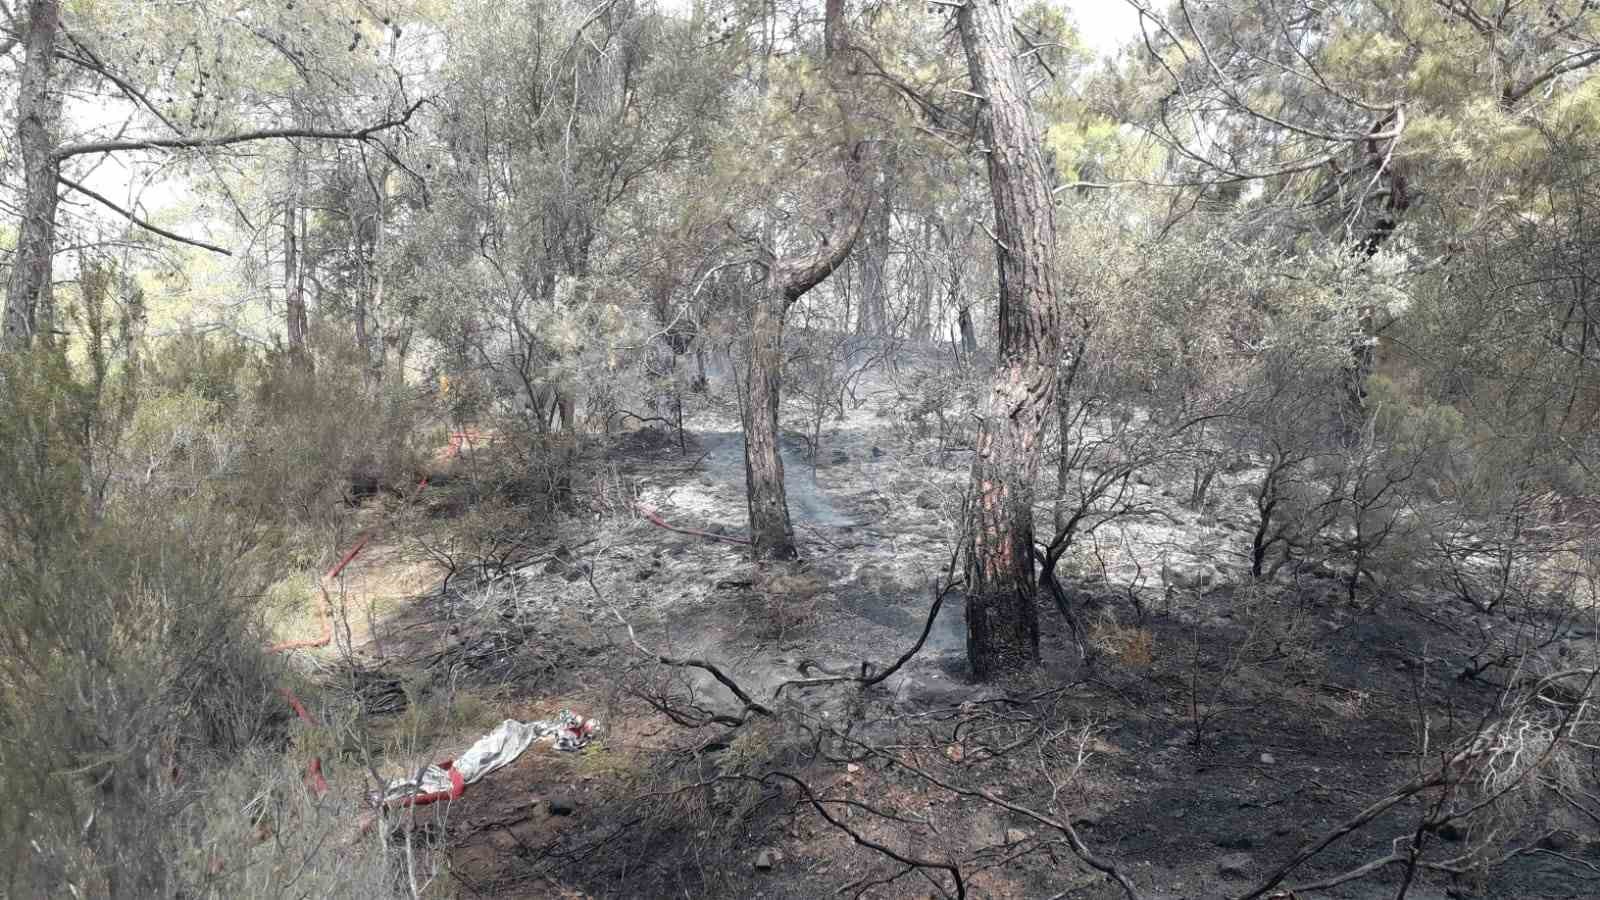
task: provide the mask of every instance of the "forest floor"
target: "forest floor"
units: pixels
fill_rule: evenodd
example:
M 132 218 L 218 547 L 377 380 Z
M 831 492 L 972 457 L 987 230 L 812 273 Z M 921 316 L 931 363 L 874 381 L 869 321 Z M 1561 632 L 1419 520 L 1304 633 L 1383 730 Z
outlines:
M 685 421 L 686 437 L 655 427 L 625 433 L 589 452 L 594 514 L 544 522 L 513 562 L 480 578 L 456 575 L 446 590 L 402 538 L 378 541 L 346 578 L 359 597 L 354 655 L 363 667 L 413 681 L 428 676 L 475 698 L 471 716 L 449 718 L 417 752 L 449 756 L 501 718 L 540 718 L 565 707 L 601 720 L 602 737 L 580 753 L 530 752 L 433 813 L 443 892 L 464 897 L 954 897 L 948 871 L 904 866 L 856 841 L 879 843 L 910 859 L 959 864 L 969 897 L 1113 898 L 1122 890 L 1078 860 L 1057 831 L 994 800 L 1071 820 L 1091 850 L 1117 862 L 1148 898 L 1218 898 L 1248 890 L 1293 853 L 1431 765 L 1439 749 L 1471 734 L 1505 673 L 1458 679 L 1482 648 L 1482 618 L 1442 597 L 1393 589 L 1348 603 L 1342 583 L 1315 578 L 1246 587 L 1250 469 L 1222 475 L 1204 512 L 1185 510 L 1186 473 L 1154 473 L 1134 485 L 1152 511 L 1102 528 L 1072 563 L 1084 641 L 1042 600 L 1042 668 L 1002 686 L 969 682 L 959 590 L 949 594 L 921 652 L 880 685 L 787 686 L 808 659 L 835 671 L 887 665 L 917 641 L 951 554 L 969 457 L 907 427 L 906 411 L 924 374 L 906 365 L 863 382 L 860 405 L 825 423 L 815 465 L 798 425 L 784 440 L 789 502 L 805 564 L 778 574 L 755 571 L 745 546 L 659 529 L 630 510 L 634 496 L 674 525 L 736 536 L 745 533 L 742 445 L 735 408 L 713 405 Z M 1498 823 L 1518 853 L 1480 878 L 1421 871 L 1407 897 L 1580 898 L 1600 891 L 1600 837 L 1574 822 L 1512 819 Z M 1283 884 L 1305 884 L 1383 856 L 1415 831 L 1422 804 L 1404 801 L 1298 868 Z M 633 639 L 653 653 L 711 661 L 778 715 L 733 729 L 689 719 L 740 714 L 740 704 L 702 670 L 663 667 L 640 652 Z M 1358 899 L 1396 896 L 1400 865 L 1315 895 Z M 1443 859 L 1470 845 L 1489 824 L 1427 837 L 1425 856 Z M 443 529 L 462 513 L 444 481 L 420 502 Z M 1593 619 L 1571 633 L 1569 653 L 1594 653 Z M 825 820 L 786 776 L 803 780 L 837 824 Z

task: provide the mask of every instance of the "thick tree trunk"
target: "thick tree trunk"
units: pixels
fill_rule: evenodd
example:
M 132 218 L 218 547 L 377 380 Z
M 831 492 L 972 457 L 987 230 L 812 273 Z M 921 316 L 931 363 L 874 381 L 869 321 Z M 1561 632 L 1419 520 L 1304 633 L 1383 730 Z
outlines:
M 24 58 L 18 98 L 17 140 L 24 170 L 25 200 L 0 329 L 0 349 L 24 348 L 36 332 L 48 333 L 51 327 L 54 238 L 59 161 L 53 155 L 61 101 L 52 84 L 60 12 L 58 0 L 32 0 L 28 5 Z
M 1008 0 L 968 0 L 959 13 L 959 24 L 975 91 L 986 98 L 979 115 L 994 206 L 999 282 L 999 360 L 980 426 L 972 472 L 972 517 L 966 562 L 968 653 L 975 677 L 982 680 L 1022 670 L 1038 659 L 1037 585 L 1033 555 L 1033 504 L 1045 419 L 1052 412 L 1061 346 L 1055 265 L 1056 225 L 1040 146 L 1029 119 L 1024 80 L 1013 44 L 1014 16 Z

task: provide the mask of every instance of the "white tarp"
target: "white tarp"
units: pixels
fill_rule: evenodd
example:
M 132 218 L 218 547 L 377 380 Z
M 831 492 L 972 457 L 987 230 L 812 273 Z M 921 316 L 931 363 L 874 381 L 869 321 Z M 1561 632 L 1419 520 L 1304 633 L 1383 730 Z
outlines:
M 381 799 L 384 804 L 420 805 L 458 797 L 467 786 L 513 761 L 535 743 L 548 741 L 552 749 L 569 752 L 580 750 L 589 743 L 598 728 L 598 723 L 563 709 L 553 719 L 525 722 L 507 719 L 455 759 L 428 766 L 419 778 L 390 782 Z

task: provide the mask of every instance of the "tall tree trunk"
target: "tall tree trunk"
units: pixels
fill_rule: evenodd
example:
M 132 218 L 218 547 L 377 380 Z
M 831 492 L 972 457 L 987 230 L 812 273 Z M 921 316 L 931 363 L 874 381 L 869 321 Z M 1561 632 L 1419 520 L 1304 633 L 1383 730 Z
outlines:
M 970 360 L 977 351 L 977 340 L 975 326 L 968 306 L 962 305 L 958 311 L 958 327 L 962 352 Z M 960 282 L 952 280 L 952 288 L 956 287 Z
M 370 258 L 360 234 L 356 219 L 351 219 L 352 232 L 351 253 L 357 264 L 358 272 L 355 296 L 354 325 L 354 336 L 357 353 L 361 361 L 364 381 L 369 389 L 374 383 L 374 356 L 369 325 L 369 308 L 375 287 Z
M 865 142 L 841 148 L 841 225 L 814 253 L 805 256 L 763 259 L 766 272 L 759 294 L 751 303 L 747 352 L 746 385 L 743 413 L 748 510 L 753 554 L 758 561 L 797 559 L 798 550 L 787 507 L 783 468 L 778 440 L 778 418 L 781 394 L 782 339 L 785 315 L 795 302 L 834 272 L 847 258 L 860 237 L 871 205 L 865 156 L 870 152 Z M 834 75 L 842 82 L 844 52 L 848 45 L 843 22 L 843 0 L 826 0 L 824 37 L 825 53 Z M 848 102 L 841 102 L 848 116 Z
M 921 281 L 916 311 L 913 322 L 912 337 L 916 340 L 927 340 L 930 333 L 935 279 L 934 268 L 927 262 L 933 258 L 932 224 L 925 218 L 922 224 L 921 269 Z
M 52 88 L 56 38 L 59 28 L 60 0 L 33 0 L 28 4 L 23 65 L 18 98 L 17 140 L 24 168 L 25 200 L 0 329 L 0 349 L 24 348 L 36 332 L 48 334 L 51 328 L 54 239 L 59 161 L 52 155 L 60 113 L 60 96 Z
M 300 242 L 300 224 L 301 212 L 296 201 L 292 199 L 286 203 L 283 222 L 285 311 L 287 343 L 291 359 L 297 366 L 305 367 L 309 361 L 306 343 L 308 324 L 303 287 L 302 258 Z
M 783 326 L 788 308 L 842 265 L 861 235 L 870 205 L 863 158 L 867 151 L 863 144 L 852 149 L 844 166 L 845 228 L 811 256 L 769 260 L 760 294 L 751 303 L 743 425 L 745 433 L 747 492 L 753 551 L 756 559 L 796 559 L 798 552 L 786 504 L 783 467 L 778 444 L 778 415 L 780 406 Z
M 999 360 L 980 426 L 972 472 L 972 501 L 969 544 L 966 556 L 968 653 L 975 678 L 985 680 L 1029 667 L 1038 659 L 1037 585 L 1033 555 L 1033 501 L 1045 420 L 1052 410 L 1061 346 L 1055 265 L 1056 223 L 1040 145 L 1029 119 L 1024 78 L 1013 45 L 1014 17 L 1009 0 L 968 0 L 959 12 L 959 25 L 975 91 L 985 98 L 979 116 L 995 213 L 995 236 L 999 278 Z
M 386 166 L 374 176 L 368 171 L 367 183 L 372 193 L 372 213 L 368 216 L 353 189 L 347 198 L 347 213 L 352 240 L 352 254 L 359 265 L 355 317 L 355 341 L 364 369 L 366 385 L 370 390 L 381 381 L 384 367 L 384 342 L 379 339 L 379 315 L 383 304 L 386 281 L 381 261 L 384 249 L 388 170 Z
M 856 329 L 858 334 L 883 335 L 887 330 L 886 281 L 892 222 L 892 180 L 886 178 L 880 195 L 866 226 L 860 311 Z M 887 171 L 892 171 L 893 159 L 887 161 Z

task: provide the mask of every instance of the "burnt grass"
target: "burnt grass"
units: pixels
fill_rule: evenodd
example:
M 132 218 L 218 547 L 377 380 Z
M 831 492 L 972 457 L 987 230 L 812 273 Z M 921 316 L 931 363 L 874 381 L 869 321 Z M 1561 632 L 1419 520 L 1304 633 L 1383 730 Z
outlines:
M 792 572 L 756 572 L 742 547 L 654 528 L 626 509 L 635 496 L 683 527 L 742 535 L 743 503 L 736 426 L 710 412 L 693 421 L 684 454 L 675 433 L 648 428 L 591 450 L 587 462 L 611 480 L 596 514 L 572 517 L 537 558 L 554 560 L 520 570 L 499 619 L 517 623 L 524 638 L 506 649 L 546 663 L 499 666 L 518 675 L 495 685 L 508 716 L 534 717 L 566 705 L 603 719 L 604 737 L 580 754 L 531 752 L 434 814 L 451 892 L 467 897 L 954 897 L 948 871 L 899 863 L 862 842 L 877 843 L 910 860 L 960 866 L 968 897 L 1113 898 L 1122 890 L 1078 860 L 1056 830 L 980 797 L 960 796 L 907 769 L 1072 822 L 1091 850 L 1117 862 L 1148 898 L 1235 897 L 1296 851 L 1436 762 L 1442 750 L 1470 737 L 1498 696 L 1499 669 L 1465 679 L 1480 638 L 1477 622 L 1447 599 L 1414 592 L 1364 592 L 1351 605 L 1339 583 L 1314 578 L 1262 587 L 1227 581 L 1198 591 L 1081 580 L 1070 585 L 1087 639 L 1076 638 L 1053 606 L 1040 600 L 1042 667 L 1010 684 L 972 684 L 967 676 L 959 591 L 949 597 L 921 652 L 883 684 L 775 688 L 790 679 L 858 668 L 863 659 L 881 667 L 916 642 L 951 550 L 952 497 L 964 478 L 964 463 L 908 450 L 879 412 L 896 404 L 888 395 L 825 434 L 815 474 L 799 445 L 788 460 L 790 489 L 822 524 L 795 516 L 806 562 Z M 1424 859 L 1456 858 L 1497 828 L 1494 853 L 1529 848 L 1480 873 L 1419 872 L 1406 897 L 1580 898 L 1600 891 L 1600 834 L 1532 805 L 1501 821 L 1487 814 L 1425 837 Z M 1414 832 L 1427 798 L 1403 802 L 1295 870 L 1283 885 L 1316 881 L 1382 856 Z M 651 651 L 712 661 L 776 714 L 733 727 L 705 722 L 710 714 L 742 715 L 735 698 L 700 671 L 661 666 L 634 648 L 622 620 Z M 1402 867 L 1393 867 L 1305 897 L 1395 897 Z M 412 630 L 439 601 L 428 597 L 405 616 Z M 461 624 L 443 642 L 470 640 Z M 825 820 L 792 775 L 835 821 Z

